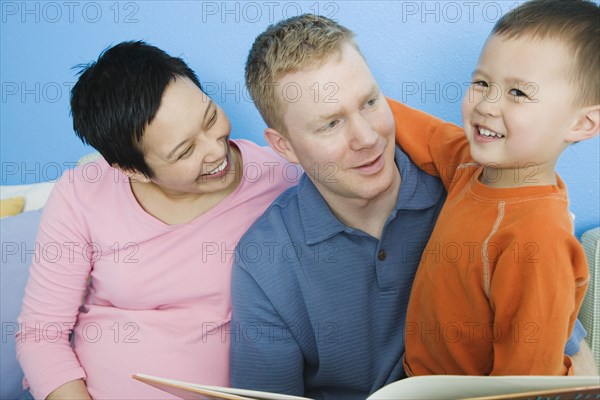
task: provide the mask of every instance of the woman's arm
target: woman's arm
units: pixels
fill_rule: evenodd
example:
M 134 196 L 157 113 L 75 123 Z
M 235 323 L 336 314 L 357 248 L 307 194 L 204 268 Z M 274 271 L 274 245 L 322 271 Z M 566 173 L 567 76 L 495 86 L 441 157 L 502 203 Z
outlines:
M 33 398 L 45 398 L 52 392 L 66 383 L 87 377 L 71 346 L 70 334 L 76 322 L 78 313 L 82 302 L 91 268 L 92 255 L 89 236 L 81 205 L 75 191 L 75 184 L 67 172 L 55 186 L 43 212 L 35 244 L 35 250 L 19 318 L 19 331 L 16 336 L 17 357 L 29 384 Z

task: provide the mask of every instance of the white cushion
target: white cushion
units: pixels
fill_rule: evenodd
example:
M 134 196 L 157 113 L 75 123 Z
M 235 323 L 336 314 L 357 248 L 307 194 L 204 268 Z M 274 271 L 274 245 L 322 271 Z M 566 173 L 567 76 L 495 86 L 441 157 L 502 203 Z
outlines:
M 54 185 L 54 182 L 44 182 L 28 185 L 4 185 L 0 186 L 0 199 L 4 199 L 21 196 L 25 198 L 25 206 L 23 211 L 25 212 L 42 208 L 46 202 Z
M 587 340 L 592 350 L 597 365 L 600 365 L 600 226 L 582 233 L 582 243 L 585 250 L 589 266 L 590 282 L 578 317 L 584 326 L 588 334 Z

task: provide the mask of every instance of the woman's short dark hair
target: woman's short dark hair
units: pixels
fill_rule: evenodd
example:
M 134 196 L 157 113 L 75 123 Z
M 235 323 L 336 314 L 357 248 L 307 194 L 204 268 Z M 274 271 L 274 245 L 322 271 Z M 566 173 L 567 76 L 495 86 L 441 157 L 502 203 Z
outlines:
M 179 77 L 188 77 L 201 91 L 202 88 L 195 74 L 182 59 L 170 56 L 160 49 L 141 41 L 129 41 L 120 43 L 103 51 L 97 61 L 80 67 L 78 80 L 71 92 L 71 110 L 75 133 L 82 141 L 98 150 L 108 163 L 126 170 L 140 172 L 151 178 L 153 173 L 145 161 L 140 144 L 145 128 L 154 118 L 159 108 L 164 91 L 168 84 Z

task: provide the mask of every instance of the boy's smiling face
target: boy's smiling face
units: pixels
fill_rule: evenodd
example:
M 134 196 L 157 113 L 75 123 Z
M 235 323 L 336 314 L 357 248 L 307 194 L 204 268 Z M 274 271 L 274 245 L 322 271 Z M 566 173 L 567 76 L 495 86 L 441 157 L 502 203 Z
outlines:
M 554 167 L 561 152 L 568 146 L 570 130 L 577 120 L 578 110 L 575 106 L 576 86 L 571 80 L 573 56 L 562 42 L 549 39 L 542 40 L 525 37 L 507 39 L 500 36 L 492 36 L 488 40 L 482 52 L 469 89 L 464 98 L 462 108 L 464 129 L 470 145 L 471 154 L 474 160 L 489 168 L 500 169 L 525 169 L 537 184 L 547 184 L 554 180 Z M 523 184 L 522 179 L 515 180 L 513 176 L 526 175 L 514 172 L 505 174 L 502 186 L 519 186 Z

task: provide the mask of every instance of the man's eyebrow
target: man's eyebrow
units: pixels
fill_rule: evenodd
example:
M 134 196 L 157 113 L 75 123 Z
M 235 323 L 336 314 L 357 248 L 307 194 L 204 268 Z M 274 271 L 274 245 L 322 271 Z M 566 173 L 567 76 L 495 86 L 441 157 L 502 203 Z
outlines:
M 336 111 L 334 112 L 320 115 L 315 118 L 311 123 L 317 123 L 330 120 L 337 118 L 340 114 L 344 113 L 340 111 Z M 365 102 L 375 95 L 380 93 L 380 87 L 375 82 L 368 93 L 361 98 L 360 102 L 363 103 Z
M 377 83 L 373 83 L 372 87 L 371 88 L 367 94 L 361 99 L 361 103 L 363 103 L 369 100 L 370 100 L 370 98 L 380 93 L 381 92 L 379 87 Z
M 340 115 L 340 112 L 337 111 L 332 113 L 319 115 L 318 117 L 313 120 L 313 122 L 320 122 L 325 121 L 336 118 Z

